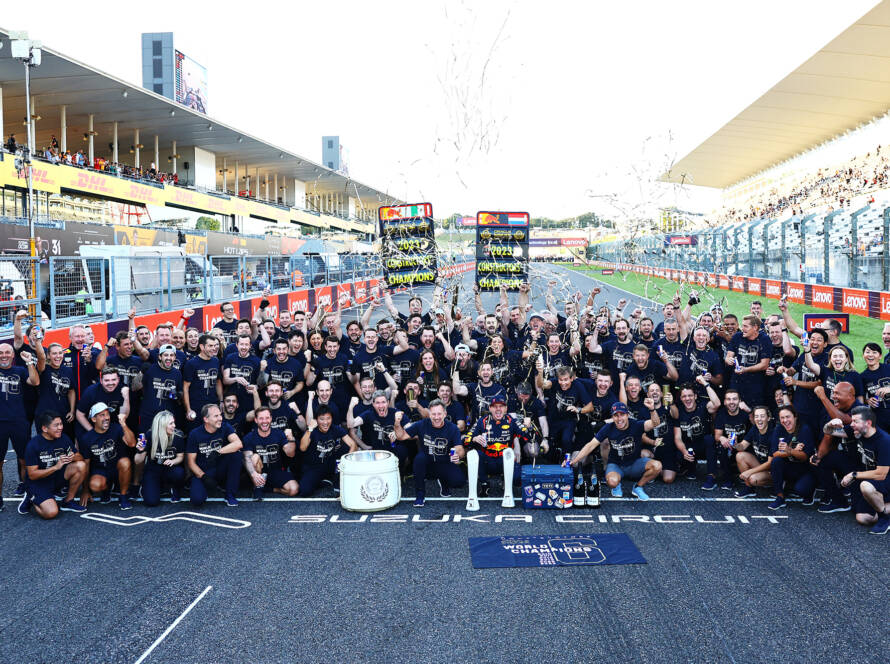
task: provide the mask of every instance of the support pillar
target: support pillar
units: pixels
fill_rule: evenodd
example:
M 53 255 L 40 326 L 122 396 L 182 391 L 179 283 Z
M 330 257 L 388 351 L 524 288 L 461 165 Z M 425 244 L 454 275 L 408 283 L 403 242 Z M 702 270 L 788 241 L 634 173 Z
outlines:
M 113 123 L 112 148 L 112 160 L 115 164 L 119 163 L 119 124 L 116 120 Z
M 0 140 L 5 143 L 7 136 L 6 132 L 4 130 L 3 105 L 2 92 L 2 86 L 0 86 Z
M 89 167 L 92 168 L 95 162 L 95 155 L 94 148 L 95 144 L 94 127 L 94 114 L 88 114 L 88 157 Z
M 159 141 L 159 136 L 155 134 L 154 139 L 154 166 L 157 172 L 160 172 L 160 164 Z
M 279 196 L 278 189 L 278 177 L 277 173 L 274 174 L 273 193 L 273 202 L 277 204 Z
M 175 140 L 172 143 L 172 173 L 177 174 L 177 144 Z
M 59 141 L 61 154 L 64 154 L 67 150 L 67 106 L 63 104 L 60 108 L 60 134 Z
M 227 192 L 227 163 L 225 158 L 223 158 L 222 179 L 222 186 L 223 192 Z
M 238 195 L 240 190 L 239 168 L 239 164 L 236 160 L 235 165 L 234 175 L 235 185 L 235 192 L 236 196 Z
M 135 149 L 134 166 L 138 169 L 140 166 L 140 133 L 139 129 L 134 129 L 134 151 Z

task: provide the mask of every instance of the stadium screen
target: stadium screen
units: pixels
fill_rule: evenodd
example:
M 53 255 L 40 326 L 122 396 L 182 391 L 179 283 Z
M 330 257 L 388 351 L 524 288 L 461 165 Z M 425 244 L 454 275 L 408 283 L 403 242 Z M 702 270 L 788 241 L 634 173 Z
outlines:
M 187 107 L 205 114 L 207 113 L 207 69 L 176 49 L 174 68 L 174 97 L 175 101 Z

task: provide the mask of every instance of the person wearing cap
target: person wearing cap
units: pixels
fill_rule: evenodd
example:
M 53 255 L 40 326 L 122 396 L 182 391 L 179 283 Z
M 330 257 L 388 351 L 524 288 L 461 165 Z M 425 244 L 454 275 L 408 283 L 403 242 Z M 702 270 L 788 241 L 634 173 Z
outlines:
M 119 505 L 121 510 L 133 509 L 129 491 L 133 468 L 129 450 L 136 449 L 137 442 L 134 434 L 126 425 L 126 414 L 118 413 L 116 422 L 112 421 L 111 408 L 105 402 L 95 402 L 89 410 L 90 429 L 85 431 L 78 436 L 77 445 L 87 468 L 86 475 L 88 479 L 84 484 L 81 496 L 81 505 L 86 506 L 91 498 L 91 494 L 99 494 L 101 503 L 110 502 L 110 492 L 113 485 L 117 484 L 120 492 Z
M 455 359 L 451 364 L 449 370 L 452 380 L 456 374 L 462 383 L 472 382 L 478 375 L 478 366 L 476 362 L 472 357 L 472 352 L 468 345 L 464 343 L 459 343 L 454 347 L 455 353 Z
M 77 408 L 75 412 L 75 434 L 78 438 L 84 432 L 92 429 L 92 423 L 88 415 L 94 404 L 102 402 L 107 405 L 113 420 L 117 420 L 117 416 L 122 413 L 124 416 L 128 416 L 130 411 L 129 388 L 122 384 L 117 367 L 107 366 L 101 370 L 99 382 L 86 388 L 78 402 Z
M 478 419 L 469 433 L 465 435 L 464 445 L 467 450 L 467 460 L 469 476 L 469 496 L 467 506 L 468 511 L 475 511 L 479 509 L 478 496 L 485 496 L 488 492 L 488 473 L 504 471 L 504 493 L 502 507 L 514 507 L 512 486 L 520 477 L 520 458 L 521 446 L 529 440 L 528 430 L 507 413 L 506 396 L 502 393 L 497 393 L 490 398 L 489 411 Z
M 140 427 L 143 429 L 149 426 L 157 413 L 167 410 L 177 415 L 180 411 L 179 400 L 183 387 L 183 378 L 180 370 L 175 367 L 176 349 L 170 344 L 159 347 L 158 361 L 147 368 L 143 374 L 142 389 L 143 395 L 139 415 Z
M 591 441 L 587 443 L 571 461 L 572 467 L 580 467 L 586 457 L 600 445 L 609 443 L 609 450 L 606 467 L 606 481 L 610 488 L 613 497 L 622 497 L 621 481 L 625 478 L 639 480 L 631 491 L 639 500 L 649 500 L 644 488 L 649 481 L 655 479 L 661 471 L 661 463 L 655 459 L 641 456 L 643 441 L 643 434 L 653 431 L 660 423 L 659 415 L 653 408 L 652 402 L 648 397 L 645 401 L 651 417 L 644 421 L 630 419 L 627 406 L 619 401 L 612 405 L 612 422 L 605 425 L 600 429 Z

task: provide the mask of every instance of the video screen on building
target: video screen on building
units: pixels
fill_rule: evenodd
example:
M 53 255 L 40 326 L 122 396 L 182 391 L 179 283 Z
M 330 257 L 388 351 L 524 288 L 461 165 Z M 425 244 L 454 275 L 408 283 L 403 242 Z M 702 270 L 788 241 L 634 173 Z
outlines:
M 175 49 L 174 72 L 174 97 L 175 101 L 189 108 L 205 114 L 208 112 L 207 101 L 207 69 L 179 51 Z

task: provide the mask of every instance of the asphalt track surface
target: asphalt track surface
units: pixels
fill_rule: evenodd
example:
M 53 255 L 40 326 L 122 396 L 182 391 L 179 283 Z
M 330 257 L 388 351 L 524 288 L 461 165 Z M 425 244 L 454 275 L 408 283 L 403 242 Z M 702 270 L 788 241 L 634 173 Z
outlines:
M 501 509 L 499 499 L 483 500 L 481 512 L 467 513 L 460 493 L 453 501 L 429 498 L 424 509 L 413 509 L 408 496 L 393 510 L 374 516 L 346 512 L 326 489 L 317 500 L 243 501 L 236 510 L 216 501 L 193 513 L 185 503 L 121 512 L 116 505 L 92 506 L 87 515 L 62 514 L 54 523 L 18 515 L 10 498 L 0 516 L 3 613 L 0 617 L 0 662 L 456 662 L 610 661 L 627 662 L 886 662 L 886 599 L 890 584 L 890 538 L 871 536 L 847 514 L 820 515 L 796 502 L 775 514 L 766 509 L 766 500 L 734 500 L 728 492 L 705 493 L 689 480 L 670 486 L 654 485 L 649 502 L 606 499 L 601 510 L 531 511 Z M 549 534 L 628 533 L 647 561 L 645 565 L 473 570 L 467 537 L 524 534 Z M 4 496 L 12 496 L 12 462 L 7 462 Z M 573 274 L 573 282 L 588 289 L 590 280 Z

